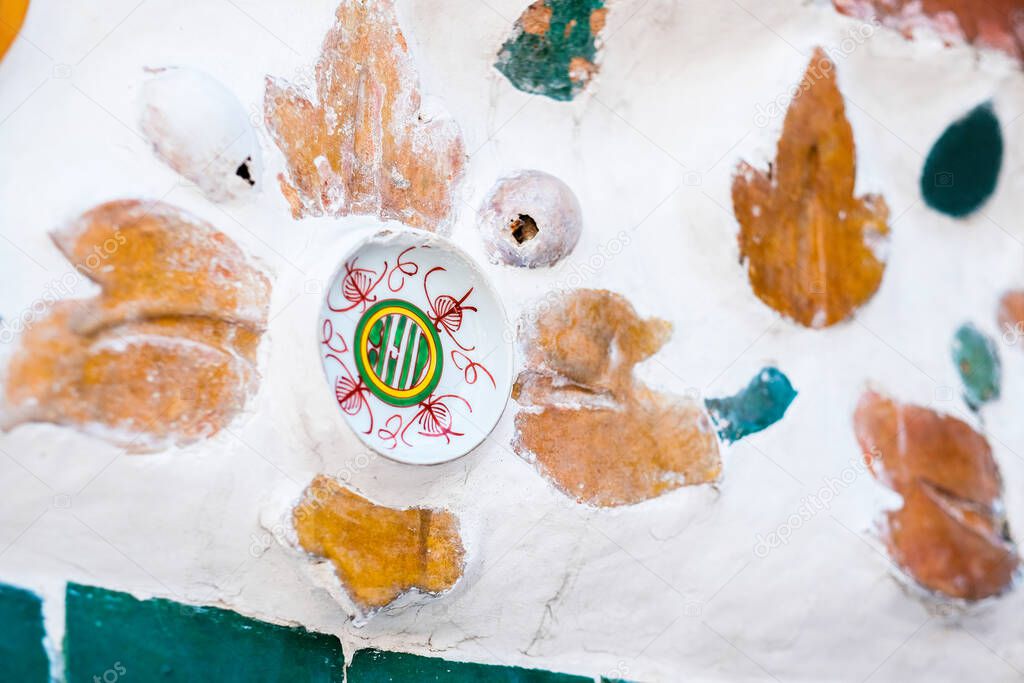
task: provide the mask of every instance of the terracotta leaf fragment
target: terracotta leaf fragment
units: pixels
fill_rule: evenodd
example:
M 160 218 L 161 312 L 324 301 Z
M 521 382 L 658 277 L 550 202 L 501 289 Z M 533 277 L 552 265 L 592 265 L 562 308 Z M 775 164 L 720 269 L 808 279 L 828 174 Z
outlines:
M 835 66 L 820 48 L 816 50 L 786 117 L 776 159 L 765 173 L 744 162 L 738 167 L 731 192 L 739 226 L 739 257 L 747 263 L 749 280 L 756 295 L 773 309 L 807 327 L 822 328 L 844 320 L 874 295 L 881 283 L 885 265 L 879 250 L 888 233 L 888 207 L 880 196 L 854 197 L 855 151 L 852 130 L 845 116 L 843 99 L 835 80 Z
M 495 68 L 509 79 L 514 87 L 528 93 L 540 94 L 562 102 L 571 100 L 582 91 L 597 73 L 598 36 L 604 27 L 607 13 L 604 0 L 536 0 L 522 14 L 516 24 L 512 34 L 498 53 Z
M 32 421 L 69 425 L 137 450 L 150 450 L 169 443 L 182 444 L 213 435 L 239 413 L 257 386 L 256 353 L 269 306 L 270 282 L 226 235 L 166 204 L 118 201 L 98 206 L 52 236 L 79 273 L 97 282 L 103 291 L 93 299 L 71 299 L 54 302 L 43 317 L 28 325 L 6 369 L 2 421 L 5 428 Z
M 1000 50 L 1018 59 L 1024 58 L 1024 45 L 1020 28 L 1020 13 L 1023 7 L 1020 0 L 833 0 L 835 7 L 844 14 L 867 21 L 875 21 L 899 31 L 909 40 L 922 28 L 938 34 L 947 44 L 962 42 Z
M 465 555 L 456 517 L 448 511 L 428 508 L 395 509 L 376 504 L 323 475 L 319 475 L 310 484 L 291 515 L 299 544 L 307 552 L 330 561 L 350 598 L 363 613 L 371 613 L 390 604 L 404 594 L 414 590 L 431 595 L 438 595 L 452 588 L 462 575 Z
M 557 488 L 584 504 L 606 507 L 638 503 L 682 486 L 716 481 L 721 468 L 717 438 L 705 410 L 696 400 L 654 391 L 633 377 L 633 366 L 655 354 L 666 343 L 672 327 L 664 320 L 640 318 L 625 297 L 603 290 L 574 290 L 546 303 L 535 322 L 528 318 L 519 331 L 527 362 L 512 393 L 521 408 L 515 419 L 515 450 L 534 464 Z
M 904 498 L 901 508 L 887 512 L 882 536 L 893 561 L 923 587 L 952 598 L 975 600 L 999 594 L 1011 585 L 1019 560 L 1002 511 L 1000 475 L 987 440 L 964 422 L 921 407 L 901 404 L 870 390 L 861 397 L 854 418 L 855 431 L 866 461 L 875 477 Z
M 316 93 L 282 79 L 267 77 L 264 114 L 271 136 L 285 157 L 288 174 L 279 176 L 280 185 L 296 219 L 306 216 L 368 214 L 399 221 L 409 226 L 434 231 L 446 231 L 453 219 L 454 196 L 464 168 L 465 156 L 462 135 L 453 119 L 428 119 L 421 110 L 418 77 L 405 40 L 396 20 L 393 0 L 342 0 L 336 12 L 337 24 L 327 33 L 315 74 Z
M 124 200 L 106 203 L 91 210 L 65 227 L 52 233 L 53 241 L 76 269 L 101 286 L 103 293 L 86 312 L 72 318 L 72 324 L 78 332 L 88 333 L 117 322 L 167 316 L 195 316 L 215 318 L 256 328 L 264 326 L 269 306 L 270 283 L 266 275 L 250 263 L 239 248 L 228 236 L 195 217 L 165 203 Z

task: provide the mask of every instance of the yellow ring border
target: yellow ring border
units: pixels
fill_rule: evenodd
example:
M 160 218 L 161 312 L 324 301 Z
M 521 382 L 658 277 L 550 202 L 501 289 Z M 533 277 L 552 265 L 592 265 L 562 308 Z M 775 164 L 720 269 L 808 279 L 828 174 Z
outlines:
M 430 353 L 430 361 L 424 378 L 418 385 L 406 390 L 397 390 L 383 383 L 371 369 L 364 374 L 382 392 L 393 398 L 400 399 L 406 399 L 416 395 L 431 381 L 437 364 L 438 351 L 428 327 L 430 323 L 419 315 L 407 308 L 393 305 L 383 308 L 376 312 L 366 321 L 362 337 L 357 340 L 360 356 L 365 368 L 371 368 L 368 356 L 366 340 L 371 330 L 378 320 L 387 315 L 399 313 L 413 319 L 421 329 L 422 334 L 427 340 Z

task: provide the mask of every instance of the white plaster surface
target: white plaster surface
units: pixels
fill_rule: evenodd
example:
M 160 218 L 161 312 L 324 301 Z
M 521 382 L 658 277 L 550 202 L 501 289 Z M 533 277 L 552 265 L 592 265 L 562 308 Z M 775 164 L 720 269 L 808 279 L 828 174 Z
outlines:
M 960 398 L 948 344 L 957 325 L 969 320 L 996 336 L 995 305 L 1004 288 L 1023 284 L 1024 75 L 1005 56 L 877 31 L 867 42 L 842 42 L 861 29 L 820 0 L 619 0 L 611 7 L 601 73 L 590 93 L 567 105 L 515 91 L 489 64 L 527 0 L 400 0 L 400 18 L 421 70 L 429 105 L 447 108 L 461 124 L 472 157 L 454 235 L 496 283 L 513 318 L 544 291 L 567 286 L 605 287 L 624 293 L 643 314 L 663 316 L 676 324 L 671 343 L 640 370 L 646 380 L 666 390 L 724 396 L 737 390 L 766 363 L 778 363 L 800 392 L 783 422 L 726 450 L 721 484 L 682 489 L 640 505 L 608 511 L 577 507 L 510 451 L 511 408 L 488 441 L 469 456 L 445 465 L 420 469 L 367 456 L 332 404 L 311 340 L 333 244 L 362 219 L 293 221 L 273 179 L 282 162 L 263 130 L 264 191 L 249 202 L 214 205 L 154 156 L 136 127 L 137 97 L 147 65 L 200 67 L 221 80 L 259 120 L 264 74 L 308 79 L 333 13 L 333 0 L 107 0 L 99 4 L 34 0 L 21 38 L 0 65 L 0 313 L 9 322 L 74 278 L 45 233 L 99 202 L 120 197 L 159 197 L 215 223 L 265 262 L 274 273 L 274 304 L 262 362 L 264 381 L 251 413 L 208 442 L 155 455 L 131 456 L 101 441 L 47 425 L 25 426 L 0 438 L 0 579 L 43 594 L 52 644 L 60 644 L 63 585 L 69 580 L 196 603 L 222 604 L 250 615 L 338 634 L 349 650 L 365 646 L 646 681 L 785 681 L 1018 680 L 1024 670 L 1023 591 L 967 608 L 938 606 L 898 581 L 872 534 L 873 519 L 893 498 L 860 469 L 850 414 L 867 381 L 897 396 L 975 421 Z M 779 318 L 753 295 L 738 260 L 729 190 L 731 171 L 741 158 L 763 167 L 773 155 L 783 115 L 758 115 L 799 80 L 815 44 L 847 51 L 836 61 L 858 147 L 858 192 L 883 192 L 894 217 L 888 269 L 878 294 L 852 321 L 821 332 L 803 329 Z M 471 561 L 465 579 L 445 598 L 353 626 L 348 616 L 264 524 L 318 472 L 332 473 L 382 504 L 448 506 L 462 518 Z M 578 248 L 554 270 L 514 270 L 486 263 L 473 212 L 495 179 L 520 168 L 537 168 L 561 176 L 580 198 L 585 224 Z M 992 96 L 1006 132 L 1007 152 L 997 194 L 981 213 L 963 223 L 924 207 L 917 189 L 924 154 L 948 122 Z M 1024 531 L 1024 352 L 1001 343 L 1005 373 L 1004 398 L 983 410 L 984 424 L 1004 476 L 1010 527 Z M 757 540 L 780 530 L 788 541 L 765 552 Z M 810 496 L 829 505 L 808 515 Z

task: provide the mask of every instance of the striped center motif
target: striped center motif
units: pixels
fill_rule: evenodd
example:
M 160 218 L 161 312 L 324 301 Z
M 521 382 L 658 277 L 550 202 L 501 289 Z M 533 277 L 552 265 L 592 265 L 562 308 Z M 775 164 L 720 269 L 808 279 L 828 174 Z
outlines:
M 372 393 L 388 404 L 399 406 L 414 405 L 427 398 L 436 387 L 442 374 L 442 357 L 440 339 L 434 326 L 424 312 L 407 301 L 393 299 L 378 302 L 367 310 L 357 324 L 353 351 L 358 372 Z

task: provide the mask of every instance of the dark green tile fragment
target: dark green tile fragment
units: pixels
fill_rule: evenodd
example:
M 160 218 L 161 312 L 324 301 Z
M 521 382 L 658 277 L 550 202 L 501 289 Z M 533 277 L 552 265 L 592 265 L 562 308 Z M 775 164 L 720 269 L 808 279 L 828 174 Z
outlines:
M 367 649 L 356 652 L 348 672 L 348 683 L 431 683 L 435 682 L 524 683 L 593 683 L 593 678 L 550 672 L 541 670 L 450 661 L 410 654 Z
M 720 437 L 724 442 L 731 443 L 767 428 L 782 418 L 797 394 L 786 375 L 774 367 L 765 367 L 738 393 L 730 397 L 706 400 L 705 404 L 715 424 Z
M 261 622 L 224 609 L 190 606 L 163 599 L 138 600 L 129 594 L 69 583 L 66 596 L 65 666 L 68 683 L 93 683 L 97 675 L 103 681 L 105 672 L 113 672 L 125 683 L 170 682 L 174 681 L 261 682 L 290 681 L 336 683 L 343 681 L 344 661 L 340 642 L 332 636 Z
M 33 593 L 19 588 L 0 584 L 0 681 L 16 681 L 20 683 L 44 683 L 49 681 L 49 661 L 44 644 L 45 634 L 41 599 Z
M 596 36 L 592 32 L 591 16 L 595 12 L 600 12 L 598 24 L 603 24 L 604 0 L 536 0 L 516 23 L 512 36 L 504 43 L 497 56 L 495 67 L 518 89 L 528 93 L 539 94 L 561 101 L 569 101 L 585 88 L 590 77 L 571 79 L 571 65 L 574 59 L 582 60 L 593 66 L 597 52 Z M 539 14 L 550 17 L 546 31 L 537 34 L 534 20 L 526 17 L 535 17 Z
M 995 342 L 970 323 L 961 326 L 955 333 L 952 345 L 952 357 L 962 380 L 965 401 L 973 410 L 977 410 L 985 403 L 999 398 L 1001 389 L 1001 363 Z
M 926 160 L 920 181 L 922 194 L 927 204 L 936 210 L 954 217 L 964 217 L 976 211 L 992 194 L 996 187 L 1003 159 L 1003 139 L 999 122 L 990 102 L 979 106 L 949 126 L 933 146 Z

